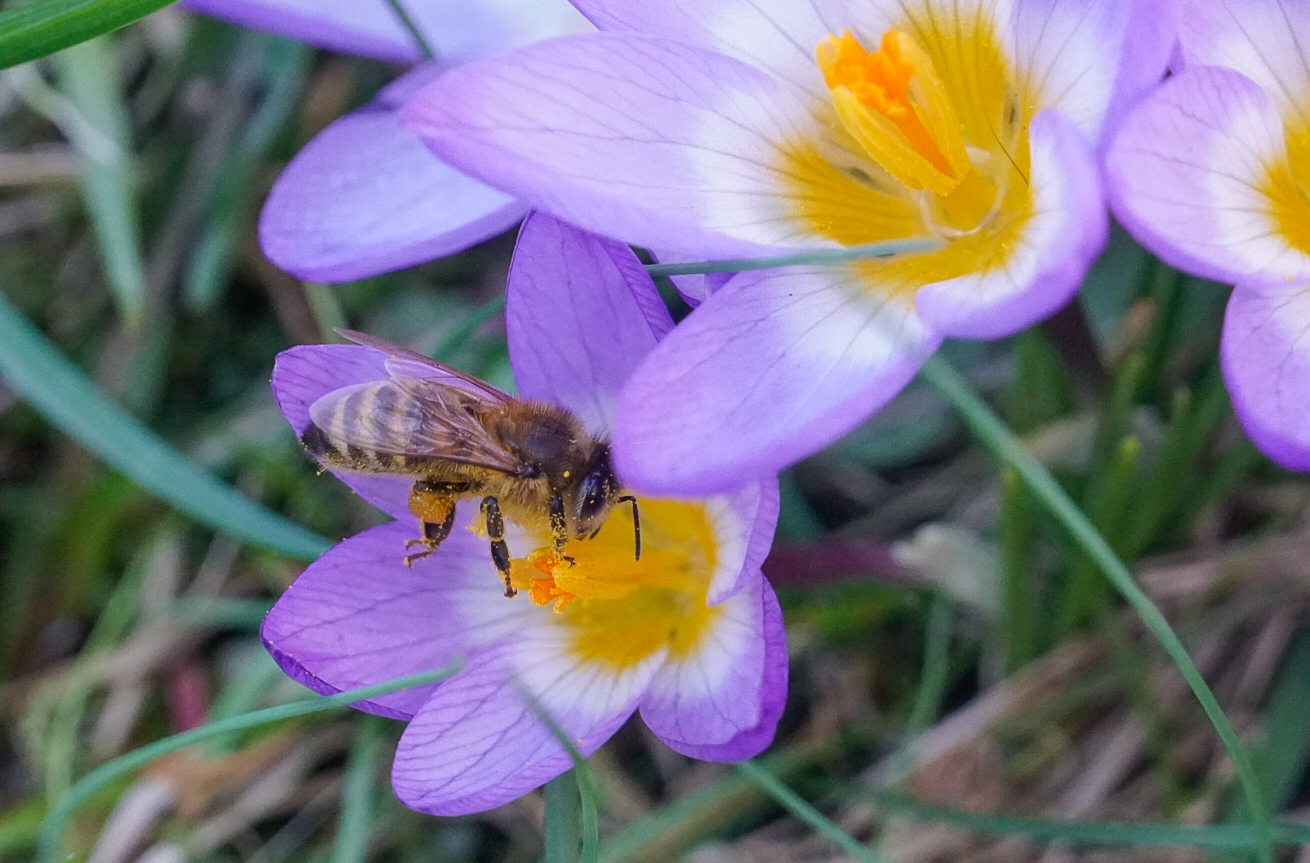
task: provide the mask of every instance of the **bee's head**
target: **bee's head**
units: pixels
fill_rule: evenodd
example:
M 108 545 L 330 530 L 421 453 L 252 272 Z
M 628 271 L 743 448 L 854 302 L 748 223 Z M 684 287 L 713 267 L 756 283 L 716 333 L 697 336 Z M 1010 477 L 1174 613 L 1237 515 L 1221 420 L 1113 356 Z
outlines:
M 600 443 L 595 448 L 580 479 L 573 503 L 574 535 L 579 538 L 590 536 L 602 525 L 620 490 L 620 486 L 610 462 L 610 452 L 608 443 Z

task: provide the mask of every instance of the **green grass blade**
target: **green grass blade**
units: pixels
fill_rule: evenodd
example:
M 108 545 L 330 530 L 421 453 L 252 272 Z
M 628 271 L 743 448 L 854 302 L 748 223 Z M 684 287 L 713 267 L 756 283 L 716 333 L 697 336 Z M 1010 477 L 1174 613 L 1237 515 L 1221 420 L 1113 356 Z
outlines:
M 559 782 L 571 777 L 579 799 L 578 828 L 581 838 L 581 851 L 580 860 L 584 863 L 597 863 L 599 856 L 599 791 L 594 775 L 587 764 L 586 760 L 566 732 L 531 694 L 524 691 L 520 695 L 538 720 L 544 724 L 569 755 L 573 765 L 572 770 L 555 780 Z M 580 859 L 576 853 L 567 859 Z
M 259 185 L 255 176 L 280 132 L 296 108 L 313 52 L 303 44 L 252 33 L 242 35 L 251 45 L 251 62 L 260 65 L 260 79 L 267 82 L 267 88 L 216 178 L 214 191 L 206 208 L 206 221 L 185 274 L 183 293 L 189 306 L 196 310 L 210 310 L 224 284 L 230 281 L 233 256 L 242 231 L 251 230 L 246 221 L 250 212 L 258 209 L 251 204 Z
M 1169 623 L 1137 584 L 1111 548 L 1045 468 L 1027 453 L 1010 431 L 946 362 L 936 355 L 923 365 L 921 376 L 956 409 L 978 440 L 1027 484 L 1035 499 L 1045 506 L 1079 546 L 1090 556 L 1159 642 L 1196 697 L 1233 762 L 1251 821 L 1257 834 L 1261 859 L 1267 863 L 1273 862 L 1271 815 L 1251 760 L 1214 695 Z
M 651 276 L 662 276 L 733 272 L 810 264 L 833 264 L 868 258 L 884 258 L 908 252 L 930 251 L 941 247 L 941 241 L 929 239 L 905 239 L 862 244 L 836 249 L 826 249 L 779 256 L 669 264 L 644 265 L 646 270 Z
M 771 773 L 752 761 L 743 761 L 734 765 L 740 773 L 771 796 L 780 805 L 843 852 L 865 863 L 883 863 L 876 853 L 848 834 L 797 794 L 788 786 Z
M 59 74 L 60 86 L 72 108 L 84 119 L 85 125 L 96 133 L 96 147 L 75 139 L 81 161 L 81 185 L 91 225 L 97 238 L 105 276 L 124 320 L 132 327 L 140 326 L 145 307 L 146 283 L 142 261 L 138 211 L 134 179 L 130 125 L 114 48 L 108 39 L 93 39 L 59 52 L 53 59 Z
M 574 863 L 578 860 L 581 842 L 581 797 L 578 784 L 570 771 L 548 782 L 544 790 L 545 815 L 544 820 L 544 863 Z
M 414 41 L 424 60 L 431 60 L 435 58 L 436 54 L 399 0 L 385 0 L 394 15 Z
M 319 696 L 243 714 L 163 738 L 104 764 L 84 776 L 52 805 L 42 824 L 38 837 L 36 859 L 42 863 L 55 863 L 60 859 L 58 848 L 65 824 L 81 803 L 105 785 L 155 759 L 185 747 L 248 729 L 314 713 L 346 707 L 354 703 L 398 691 L 441 681 L 457 673 L 464 663 L 457 659 L 443 668 L 421 672 L 380 683 L 345 691 L 332 696 Z
M 0 70 L 51 54 L 62 49 L 110 32 L 171 4 L 174 0 L 33 0 L 27 3 L 0 10 Z
M 375 803 L 377 780 L 377 764 L 382 752 L 384 720 L 376 716 L 363 716 L 357 724 L 341 794 L 342 803 L 330 863 L 360 863 L 367 859 L 369 840 L 374 823 Z
M 233 536 L 297 558 L 312 559 L 327 548 L 327 541 L 267 510 L 206 473 L 162 441 L 106 397 L 68 361 L 0 294 L 0 377 L 53 424 L 142 487 L 200 521 Z
M 1035 576 L 1032 551 L 1036 533 L 1033 504 L 1027 489 L 1013 471 L 1007 470 L 1002 473 L 1002 496 L 997 528 L 1002 592 L 1001 614 L 999 619 L 1006 670 L 1014 671 L 1040 655 L 1045 641 L 1042 627 L 1045 584 Z
M 1030 817 L 999 816 L 919 802 L 891 792 L 874 795 L 878 805 L 888 811 L 991 835 L 1023 837 L 1035 841 L 1050 841 L 1079 846 L 1116 846 L 1120 848 L 1142 848 L 1176 846 L 1215 849 L 1248 849 L 1267 848 L 1270 840 L 1286 845 L 1303 845 L 1310 842 L 1310 826 L 1280 823 L 1272 826 L 1272 834 L 1264 833 L 1250 825 L 1185 826 L 1088 821 L 1071 821 Z

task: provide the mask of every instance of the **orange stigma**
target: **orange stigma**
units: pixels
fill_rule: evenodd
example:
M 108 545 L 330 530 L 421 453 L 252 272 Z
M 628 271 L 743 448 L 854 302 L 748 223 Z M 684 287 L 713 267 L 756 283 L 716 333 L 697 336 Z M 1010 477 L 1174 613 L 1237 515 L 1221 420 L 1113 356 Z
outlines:
M 529 554 L 526 561 L 542 574 L 529 576 L 527 588 L 530 601 L 539 606 L 545 606 L 553 602 L 555 613 L 562 612 L 577 596 L 558 586 L 555 575 L 558 568 L 572 566 L 569 562 L 558 557 L 551 549 L 539 548 Z
M 913 39 L 893 28 L 883 33 L 878 50 L 870 53 L 846 30 L 841 37 L 829 35 L 816 47 L 816 59 L 841 122 L 871 158 L 911 189 L 926 188 L 938 195 L 949 195 L 963 180 L 970 169 L 960 125 L 942 82 L 935 72 L 930 58 Z

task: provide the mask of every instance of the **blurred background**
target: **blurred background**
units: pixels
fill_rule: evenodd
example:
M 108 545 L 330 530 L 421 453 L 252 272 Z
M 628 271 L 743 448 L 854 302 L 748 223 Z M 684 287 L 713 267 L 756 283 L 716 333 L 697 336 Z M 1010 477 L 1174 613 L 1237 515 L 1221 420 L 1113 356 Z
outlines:
M 314 467 L 280 417 L 267 386 L 275 354 L 295 344 L 329 341 L 339 325 L 381 335 L 510 389 L 499 305 L 513 234 L 429 265 L 345 285 L 303 283 L 266 262 L 254 239 L 259 205 L 285 162 L 326 123 L 369 100 L 399 69 L 313 49 L 168 8 L 116 33 L 0 74 L 0 860 L 31 860 L 41 817 L 89 770 L 167 735 L 304 696 L 267 658 L 256 637 L 260 616 L 321 546 L 378 522 L 381 515 Z M 1229 760 L 1184 682 L 1095 567 L 1009 470 L 996 465 L 932 388 L 917 383 L 861 429 L 785 473 L 777 547 L 765 568 L 784 601 L 792 664 L 792 688 L 777 742 L 757 763 L 885 861 L 1249 859 L 1249 831 L 1188 833 L 1186 827 L 1244 820 Z M 1249 748 L 1270 803 L 1293 822 L 1309 815 L 1310 569 L 1310 481 L 1270 466 L 1236 428 L 1218 371 L 1216 345 L 1227 288 L 1175 274 L 1117 232 L 1075 304 L 1042 328 L 996 344 L 948 344 L 945 354 L 1073 496 L 1175 626 Z M 339 710 L 242 732 L 158 759 L 82 800 L 63 835 L 63 849 L 95 861 L 532 861 L 543 854 L 540 793 L 481 816 L 445 820 L 408 812 L 392 798 L 386 773 L 401 724 Z M 590 759 L 601 790 L 601 860 L 828 861 L 850 854 L 785 810 L 754 775 L 672 754 L 637 722 Z M 1286 859 L 1310 860 L 1291 832 Z

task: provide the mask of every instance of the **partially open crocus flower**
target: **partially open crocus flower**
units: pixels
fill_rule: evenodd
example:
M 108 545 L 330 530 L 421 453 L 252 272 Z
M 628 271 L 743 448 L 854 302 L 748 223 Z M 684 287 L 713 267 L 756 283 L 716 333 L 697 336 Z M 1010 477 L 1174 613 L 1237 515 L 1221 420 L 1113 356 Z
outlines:
M 460 502 L 454 530 L 433 553 L 405 565 L 406 543 L 420 533 L 407 504 L 413 478 L 344 473 L 340 477 L 397 519 L 345 540 L 307 568 L 271 610 L 261 630 L 265 644 L 289 675 L 320 692 L 334 692 L 465 658 L 464 670 L 440 685 L 384 696 L 359 707 L 408 721 L 392 769 L 397 797 L 413 808 L 437 814 L 460 814 L 497 807 L 568 769 L 571 757 L 540 716 L 548 715 L 584 755 L 591 753 L 635 711 L 673 750 L 706 760 L 738 760 L 760 752 L 772 738 L 787 689 L 784 635 L 777 601 L 759 569 L 770 543 L 777 512 L 777 483 L 754 483 L 721 496 L 683 499 L 639 498 L 641 552 L 636 557 L 631 509 L 615 508 L 594 538 L 567 543 L 568 562 L 554 555 L 548 530 L 508 524 L 506 533 L 517 596 L 506 598 L 475 502 Z M 567 407 L 597 436 L 606 431 L 620 384 L 672 325 L 653 285 L 629 250 L 537 214 L 523 226 L 507 289 L 507 335 L 520 396 Z M 279 356 L 272 388 L 292 427 L 303 434 L 312 403 L 331 390 L 388 378 L 390 356 L 367 346 L 326 345 L 295 348 Z M 732 446 L 726 441 L 701 441 L 704 446 Z
M 1221 364 L 1236 414 L 1250 437 L 1272 459 L 1292 469 L 1310 469 L 1310 263 L 1310 7 L 1273 0 L 1188 0 L 1179 4 L 1180 69 L 1131 114 L 1106 154 L 1114 211 L 1137 239 L 1169 264 L 1202 277 L 1236 284 L 1227 307 L 1221 340 Z
M 574 223 L 682 259 L 726 259 L 841 248 L 907 237 L 940 241 L 937 250 L 885 259 L 742 273 L 714 293 L 646 360 L 620 398 L 613 436 L 616 462 L 635 487 L 662 493 L 710 492 L 771 472 L 844 434 L 904 385 L 944 336 L 991 338 L 1017 332 L 1067 302 L 1105 237 L 1106 222 L 1094 154 L 1108 111 L 1161 76 L 1168 44 L 1154 4 L 1119 0 L 794 2 L 731 0 L 577 0 L 576 5 L 604 32 L 547 41 L 456 69 L 419 92 L 401 114 L 439 156 L 468 173 Z M 732 437 L 729 454 L 700 446 L 702 437 Z
M 440 162 L 398 119 L 398 110 L 408 95 L 443 72 L 469 60 L 547 37 L 587 29 L 586 21 L 563 0 L 449 0 L 402 3 L 413 24 L 437 58 L 423 63 L 420 47 L 387 0 L 185 0 L 188 8 L 251 28 L 264 30 L 346 53 L 417 65 L 384 89 L 368 105 L 331 123 L 302 148 L 274 183 L 260 215 L 259 244 L 272 263 L 302 278 L 335 283 L 375 275 L 455 253 L 507 230 L 527 213 L 527 205 Z

